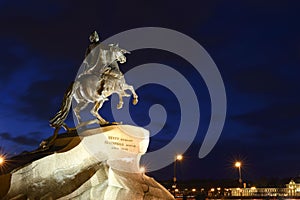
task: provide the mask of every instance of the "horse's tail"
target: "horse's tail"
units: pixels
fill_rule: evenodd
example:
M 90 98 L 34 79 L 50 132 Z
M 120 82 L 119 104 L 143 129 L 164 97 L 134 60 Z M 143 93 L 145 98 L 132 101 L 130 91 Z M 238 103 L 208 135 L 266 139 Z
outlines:
M 66 119 L 70 110 L 71 106 L 72 99 L 74 91 L 74 87 L 75 83 L 74 80 L 69 86 L 64 94 L 64 97 L 61 106 L 60 110 L 56 113 L 56 114 L 49 122 L 50 126 L 56 128 L 60 128 L 58 127 L 64 126 L 64 122 Z

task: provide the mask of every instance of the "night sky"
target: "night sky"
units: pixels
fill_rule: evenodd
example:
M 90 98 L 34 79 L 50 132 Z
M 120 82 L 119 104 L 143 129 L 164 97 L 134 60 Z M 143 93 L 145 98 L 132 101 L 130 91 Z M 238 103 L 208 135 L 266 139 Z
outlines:
M 0 0 L 0 90 L 1 94 L 0 105 L 0 142 L 1 150 L 10 156 L 37 148 L 40 142 L 51 135 L 53 131 L 47 122 L 58 110 L 65 90 L 76 74 L 84 58 L 85 51 L 89 43 L 88 37 L 92 31 L 97 30 L 102 40 L 123 31 L 134 28 L 151 26 L 169 28 L 186 34 L 203 46 L 217 65 L 225 84 L 227 99 L 227 113 L 225 125 L 219 141 L 209 155 L 202 159 L 198 159 L 198 151 L 202 143 L 210 114 L 209 96 L 203 82 L 195 89 L 204 100 L 199 103 L 203 117 L 194 143 L 184 155 L 184 161 L 178 165 L 178 179 L 211 178 L 238 178 L 237 170 L 233 166 L 234 161 L 240 159 L 243 163 L 242 173 L 245 179 L 254 179 L 262 177 L 294 177 L 300 175 L 300 150 L 299 146 L 300 136 L 300 87 L 299 83 L 300 45 L 300 1 L 211 1 L 175 2 L 170 0 L 160 1 L 35 1 L 17 1 Z M 151 62 L 157 62 L 181 69 L 188 79 L 195 80 L 192 73 L 185 69 L 186 62 L 169 53 L 151 50 L 133 51 L 129 56 L 126 64 L 129 68 L 135 65 Z M 164 101 L 157 97 L 158 93 L 151 93 L 151 88 L 144 87 L 138 90 L 141 104 L 135 108 L 139 114 L 147 111 L 147 106 Z M 162 133 L 153 138 L 149 150 L 158 149 L 171 139 L 170 135 Z M 172 165 L 162 170 L 149 174 L 162 180 L 172 179 Z M 176 129 L 178 117 L 175 113 L 169 112 L 168 130 Z M 161 93 L 172 98 L 172 95 L 162 88 L 157 88 Z M 137 123 L 144 125 L 140 117 Z M 73 124 L 70 117 L 66 123 Z

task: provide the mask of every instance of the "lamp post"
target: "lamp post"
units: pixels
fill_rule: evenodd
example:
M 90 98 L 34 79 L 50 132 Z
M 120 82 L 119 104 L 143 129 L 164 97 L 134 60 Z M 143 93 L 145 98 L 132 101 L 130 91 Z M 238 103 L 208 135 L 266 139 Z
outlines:
M 239 183 L 242 184 L 242 180 L 241 169 L 241 165 L 242 167 L 241 161 L 240 163 L 239 161 L 235 163 L 235 167 L 237 167 L 239 171 Z
M 180 154 L 179 154 L 175 156 L 174 163 L 174 170 L 173 183 L 173 187 L 172 185 L 174 193 L 174 198 L 175 196 L 176 190 L 175 192 L 176 188 L 176 184 L 177 180 L 176 175 L 176 169 L 177 161 L 181 161 L 183 158 L 184 157 Z

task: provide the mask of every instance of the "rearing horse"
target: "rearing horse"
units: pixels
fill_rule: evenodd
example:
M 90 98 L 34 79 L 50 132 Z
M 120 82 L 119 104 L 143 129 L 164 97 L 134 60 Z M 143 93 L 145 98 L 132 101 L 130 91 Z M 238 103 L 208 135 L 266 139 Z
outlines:
M 106 46 L 100 44 L 94 48 L 84 61 L 81 70 L 78 74 L 76 80 L 71 85 L 65 93 L 64 99 L 60 110 L 50 121 L 50 125 L 55 128 L 62 127 L 67 128 L 64 122 L 70 109 L 73 97 L 76 100 L 77 104 L 74 109 L 74 113 L 77 119 L 79 127 L 82 122 L 80 114 L 81 111 L 86 108 L 89 103 L 95 103 L 90 113 L 99 120 L 100 125 L 104 125 L 110 123 L 101 117 L 98 111 L 102 106 L 104 102 L 108 100 L 108 97 L 114 93 L 118 94 L 119 98 L 119 102 L 117 106 L 118 109 L 122 108 L 123 104 L 123 97 L 131 96 L 125 90 L 130 90 L 133 95 L 133 105 L 137 104 L 138 100 L 138 97 L 134 90 L 133 86 L 126 84 L 124 76 L 120 70 L 117 62 L 124 63 L 126 62 L 126 58 L 124 54 L 130 53 L 124 49 L 119 48 L 118 45 L 113 45 L 113 44 Z

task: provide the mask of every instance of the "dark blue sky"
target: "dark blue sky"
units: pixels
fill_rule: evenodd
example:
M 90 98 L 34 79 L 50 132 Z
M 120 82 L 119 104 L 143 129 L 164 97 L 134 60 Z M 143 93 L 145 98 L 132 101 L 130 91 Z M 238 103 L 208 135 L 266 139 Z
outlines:
M 300 4 L 296 1 L 210 1 L 176 2 L 168 0 L 164 1 L 115 1 L 111 2 L 89 1 L 16 1 L 0 0 L 0 89 L 1 93 L 0 106 L 0 145 L 8 154 L 13 155 L 22 151 L 34 149 L 45 138 L 52 134 L 52 130 L 48 125 L 48 121 L 57 110 L 65 89 L 74 78 L 83 59 L 89 35 L 93 30 L 97 30 L 103 40 L 122 31 L 134 28 L 152 26 L 170 28 L 181 32 L 191 37 L 204 47 L 216 63 L 224 81 L 228 102 L 226 123 L 219 142 L 208 156 L 201 160 L 197 157 L 199 148 L 202 142 L 208 122 L 204 120 L 200 126 L 196 140 L 186 154 L 186 159 L 179 165 L 179 176 L 183 178 L 237 178 L 237 171 L 231 166 L 235 159 L 244 160 L 243 174 L 246 179 L 254 179 L 263 176 L 272 177 L 291 177 L 300 175 L 300 148 L 298 147 L 300 139 L 300 98 L 299 91 L 300 37 L 299 14 Z M 151 50 L 130 55 L 128 65 L 140 64 L 154 61 L 177 67 L 184 63 L 174 55 L 170 55 L 164 52 L 152 52 Z M 171 167 L 151 175 L 161 179 L 168 179 L 172 177 Z M 161 134 L 154 139 L 150 149 L 158 149 L 160 138 L 163 142 L 167 137 Z M 204 101 L 200 104 L 202 111 L 208 111 L 204 116 L 209 116 L 209 103 Z M 197 90 L 207 96 L 207 91 L 200 86 Z M 176 124 L 168 123 L 169 129 L 176 128 Z M 174 114 L 171 119 L 179 118 Z

